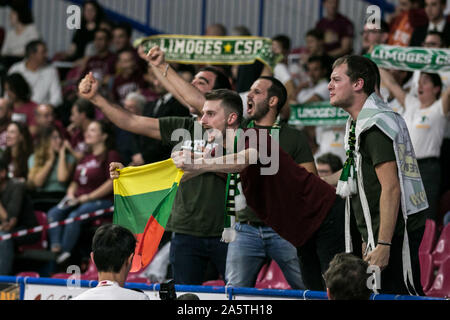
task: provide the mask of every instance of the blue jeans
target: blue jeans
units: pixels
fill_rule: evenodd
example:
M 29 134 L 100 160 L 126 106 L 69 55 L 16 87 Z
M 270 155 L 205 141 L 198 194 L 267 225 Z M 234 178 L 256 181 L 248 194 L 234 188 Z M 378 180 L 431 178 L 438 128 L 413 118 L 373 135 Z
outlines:
M 62 252 L 70 252 L 75 246 L 78 240 L 80 233 L 82 221 L 75 221 L 69 224 L 52 228 L 48 230 L 49 237 L 51 247 L 61 246 Z M 73 218 L 81 216 L 83 214 L 93 212 L 97 210 L 109 208 L 114 204 L 109 200 L 96 200 L 94 201 L 87 202 L 77 207 L 72 207 L 64 209 L 60 209 L 56 206 L 49 210 L 47 216 L 48 222 L 50 223 L 63 220 L 67 218 Z
M 204 281 L 205 274 L 207 269 L 209 260 L 214 264 L 220 275 L 224 278 L 225 272 L 225 264 L 227 253 L 227 244 L 220 241 L 221 237 L 200 237 L 177 233 L 173 233 L 170 249 L 170 259 L 174 280 L 176 284 L 196 285 L 201 285 Z
M 228 244 L 228 251 L 226 269 L 226 276 L 227 284 L 236 287 L 254 287 L 259 271 L 266 261 L 267 257 L 273 259 L 279 266 L 292 289 L 305 289 L 303 282 L 296 248 L 289 242 L 281 237 L 271 228 L 267 226 L 256 227 L 238 222 L 235 226 L 237 233 L 236 240 Z
M 14 256 L 14 246 L 13 239 L 10 239 L 6 240 L 0 241 L 0 275 L 10 275 L 12 268 Z M 10 233 L 8 232 L 0 231 L 0 236 L 3 235 Z

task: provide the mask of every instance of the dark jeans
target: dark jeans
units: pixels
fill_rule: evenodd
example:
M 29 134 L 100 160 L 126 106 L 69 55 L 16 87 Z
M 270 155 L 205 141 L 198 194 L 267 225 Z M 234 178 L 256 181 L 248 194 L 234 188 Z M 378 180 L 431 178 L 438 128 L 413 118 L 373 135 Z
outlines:
M 426 193 L 429 206 L 425 211 L 428 219 L 436 220 L 437 215 L 438 211 L 440 194 L 441 178 L 441 167 L 440 162 L 438 158 L 428 158 L 424 159 L 418 159 L 418 164 L 422 180 Z
M 221 237 L 199 237 L 177 233 L 173 233 L 170 249 L 170 261 L 172 268 L 173 276 L 176 284 L 196 285 L 200 285 L 204 282 L 209 261 L 211 261 L 219 272 L 223 279 L 225 279 L 225 269 L 228 244 L 220 241 Z
M 302 246 L 297 248 L 297 253 L 299 258 L 304 284 L 308 290 L 323 291 L 326 289 L 322 274 L 327 270 L 330 262 L 337 253 L 345 252 L 345 201 L 337 196 L 334 204 L 320 227 L 308 241 Z
M 381 272 L 381 288 L 378 292 L 385 294 L 392 294 L 409 295 L 408 291 L 405 285 L 403 277 L 402 250 L 403 240 L 403 236 L 393 236 L 388 266 Z M 412 232 L 408 232 L 412 271 L 415 289 L 419 295 L 424 295 L 420 279 L 421 278 L 419 256 L 418 254 L 425 227 L 422 227 Z

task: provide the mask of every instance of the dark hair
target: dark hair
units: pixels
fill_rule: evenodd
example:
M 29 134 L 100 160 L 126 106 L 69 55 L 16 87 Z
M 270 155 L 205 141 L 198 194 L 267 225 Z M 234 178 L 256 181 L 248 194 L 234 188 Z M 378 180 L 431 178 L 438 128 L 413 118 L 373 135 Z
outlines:
M 109 151 L 115 149 L 115 137 L 114 130 L 111 124 L 105 120 L 101 119 L 102 120 L 94 120 L 93 122 L 99 123 L 102 134 L 107 134 L 107 136 L 108 136 L 105 141 L 106 150 Z
M 441 46 L 442 48 L 446 48 L 447 46 L 446 39 L 443 32 L 439 32 L 439 31 L 432 30 L 427 32 L 426 36 L 431 35 L 435 35 L 439 37 L 441 42 Z
M 216 89 L 232 89 L 230 82 L 228 78 L 223 72 L 216 68 L 211 66 L 205 66 L 200 69 L 199 72 L 204 71 L 213 72 L 216 76 L 216 78 L 214 83 L 213 90 Z
M 278 35 L 277 35 L 272 38 L 272 41 L 278 41 L 281 45 L 284 51 L 289 51 L 291 47 L 291 42 L 290 38 L 286 35 L 282 34 Z
M 84 113 L 88 119 L 94 120 L 95 118 L 95 107 L 89 100 L 82 98 L 78 98 L 74 103 L 75 107 L 76 106 L 79 113 Z
M 179 296 L 178 296 L 176 300 L 200 300 L 199 296 L 193 293 L 187 293 L 183 294 Z
M 378 91 L 380 90 L 381 82 L 381 77 L 379 69 L 375 62 L 374 62 L 370 59 L 368 59 L 368 61 L 372 69 L 373 73 L 375 76 L 375 87 Z
M 228 111 L 236 113 L 238 117 L 237 122 L 238 126 L 241 123 L 243 115 L 243 111 L 242 100 L 240 96 L 237 92 L 227 89 L 215 89 L 205 94 L 205 99 L 211 101 L 221 100 L 221 106 L 229 110 Z
M 28 157 L 32 154 L 33 150 L 33 143 L 32 138 L 27 125 L 21 122 L 11 121 L 8 126 L 12 124 L 16 125 L 23 139 L 18 146 L 18 154 L 17 158 L 13 158 L 12 153 L 12 147 L 7 147 L 4 153 L 4 157 L 8 164 L 12 162 L 14 163 L 14 177 L 23 177 L 27 180 L 28 170 Z
M 29 42 L 25 47 L 25 57 L 28 58 L 33 54 L 37 52 L 38 50 L 38 46 L 41 45 L 46 46 L 45 42 L 39 39 L 38 40 L 34 40 Z
M 97 269 L 100 272 L 110 272 L 119 273 L 123 265 L 135 250 L 136 244 L 136 239 L 132 232 L 122 226 L 115 224 L 106 224 L 99 227 L 96 231 L 93 237 L 92 244 L 93 259 Z
M 95 19 L 96 27 L 98 27 L 104 16 L 104 14 L 103 10 L 101 6 L 97 1 L 92 0 L 88 0 L 83 3 L 83 11 L 86 6 L 86 5 L 90 4 L 94 6 L 96 10 L 96 15 Z M 86 21 L 84 17 L 84 11 L 82 15 L 81 22 L 81 27 L 83 30 L 86 26 Z
M 124 30 L 128 37 L 129 39 L 130 37 L 131 39 L 133 30 L 130 24 L 126 22 L 120 22 L 116 24 L 115 24 L 113 28 L 113 30 L 118 29 Z
M 344 166 L 340 157 L 332 153 L 325 153 L 323 154 L 317 158 L 316 162 L 322 164 L 327 164 L 330 166 L 332 173 L 336 172 L 341 169 Z
M 436 95 L 436 99 L 439 99 L 440 96 L 442 91 L 443 83 L 442 85 L 442 80 L 439 74 L 435 73 L 433 73 L 421 72 L 421 76 L 423 74 L 428 76 L 433 84 L 434 87 L 440 87 L 440 89 L 438 93 Z
M 28 83 L 23 76 L 19 73 L 12 73 L 6 77 L 5 81 L 8 85 L 10 90 L 15 94 L 20 101 L 26 102 L 30 101 L 32 92 L 30 87 Z
M 333 299 L 338 300 L 368 300 L 372 292 L 367 286 L 367 279 L 370 277 L 367 271 L 369 264 L 363 260 L 349 253 L 338 253 L 332 260 L 327 271 L 325 272 L 324 277 L 327 288 L 328 288 Z
M 347 76 L 349 76 L 351 82 L 355 82 L 359 79 L 362 79 L 364 81 L 363 90 L 366 95 L 369 96 L 373 93 L 378 82 L 380 78 L 379 74 L 374 76 L 374 72 L 376 72 L 374 68 L 374 63 L 369 59 L 362 56 L 354 55 L 346 55 L 336 60 L 333 65 L 333 69 L 343 64 L 347 64 Z M 378 68 L 375 69 L 378 70 Z
M 1 157 L 0 158 L 0 171 L 6 170 L 7 172 L 8 170 L 8 162 L 6 160 L 4 156 L 3 156 Z M 8 178 L 8 175 L 5 176 Z
M 25 25 L 33 23 L 33 17 L 32 12 L 28 5 L 26 3 L 22 2 L 13 2 L 9 5 L 12 10 L 14 10 L 17 14 L 19 22 Z
M 98 28 L 97 30 L 96 28 L 95 34 L 100 33 L 98 32 L 103 32 L 106 36 L 108 41 L 110 41 L 112 39 L 112 35 L 110 31 L 108 29 L 102 28 Z
M 271 81 L 272 85 L 268 88 L 268 93 L 267 98 L 273 97 L 274 96 L 278 98 L 277 111 L 280 112 L 280 111 L 285 104 L 287 99 L 287 91 L 285 87 L 279 80 L 274 77 L 270 76 L 262 76 L 257 79 L 265 79 Z
M 327 62 L 325 56 L 318 55 L 314 55 L 309 57 L 307 63 L 319 62 L 322 68 L 326 70 L 328 69 L 327 66 Z
M 307 32 L 305 37 L 306 37 L 310 36 L 315 38 L 319 40 L 324 40 L 324 35 L 323 31 L 322 31 L 318 29 L 312 29 Z

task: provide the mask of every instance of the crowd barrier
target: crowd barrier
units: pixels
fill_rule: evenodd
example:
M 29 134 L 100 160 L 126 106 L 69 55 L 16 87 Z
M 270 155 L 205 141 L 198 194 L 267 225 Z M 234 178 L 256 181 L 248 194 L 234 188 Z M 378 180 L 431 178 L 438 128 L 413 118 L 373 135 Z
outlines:
M 20 300 L 69 300 L 75 297 L 84 291 L 97 285 L 98 281 L 92 280 L 60 279 L 7 276 L 0 276 L 0 283 L 10 287 L 3 290 L 6 294 L 1 294 L 1 299 Z M 184 285 L 175 285 L 175 289 L 178 296 L 185 293 L 194 293 L 202 300 L 327 300 L 326 292 L 305 290 L 287 290 L 267 289 L 245 288 L 238 288 L 223 286 L 206 286 Z M 160 284 L 154 284 L 132 283 L 128 282 L 124 284 L 126 288 L 143 290 L 148 295 L 151 300 L 160 300 L 159 294 Z M 447 300 L 440 298 L 399 295 L 376 294 L 372 294 L 371 300 Z

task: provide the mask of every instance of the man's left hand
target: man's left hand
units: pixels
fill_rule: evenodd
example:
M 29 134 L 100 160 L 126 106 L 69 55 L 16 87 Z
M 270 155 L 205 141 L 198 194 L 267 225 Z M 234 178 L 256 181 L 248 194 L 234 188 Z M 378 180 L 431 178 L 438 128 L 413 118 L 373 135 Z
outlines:
M 381 245 L 377 245 L 375 249 L 364 257 L 365 262 L 366 261 L 371 265 L 377 265 L 382 270 L 387 267 L 387 266 L 389 262 L 390 252 L 390 248 L 389 246 Z

